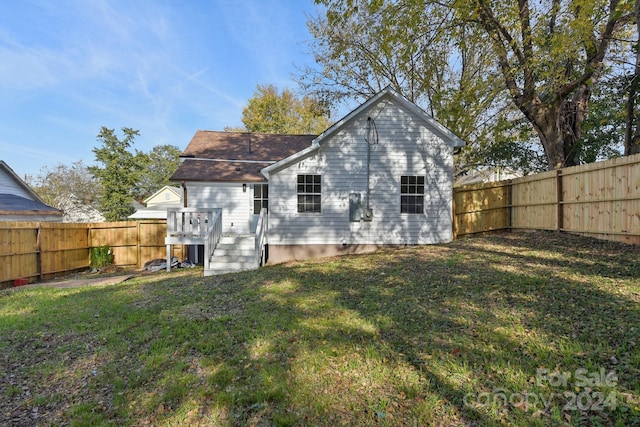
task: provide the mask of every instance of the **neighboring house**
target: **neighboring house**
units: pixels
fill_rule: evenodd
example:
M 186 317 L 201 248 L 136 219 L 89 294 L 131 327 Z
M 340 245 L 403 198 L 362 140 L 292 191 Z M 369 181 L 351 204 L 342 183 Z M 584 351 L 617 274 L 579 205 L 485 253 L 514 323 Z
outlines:
M 46 222 L 61 222 L 63 215 L 63 211 L 47 205 L 43 201 L 4 161 L 0 160 L 0 221 L 23 221 Z
M 464 185 L 486 183 L 491 182 L 495 182 L 512 179 L 519 178 L 524 175 L 520 172 L 514 171 L 508 168 L 504 168 L 496 167 L 496 168 L 477 170 L 472 170 L 465 173 L 464 175 L 457 178 L 454 184 L 455 187 Z
M 106 220 L 104 216 L 96 209 L 91 206 L 86 204 L 73 194 L 66 194 L 57 197 L 55 200 L 55 205 L 62 209 L 64 213 L 62 221 L 66 223 L 86 223 L 105 222 Z
M 245 252 L 247 258 L 261 259 L 262 238 L 250 233 L 264 232 L 268 246 L 269 263 L 337 254 L 370 251 L 382 246 L 416 245 L 446 242 L 452 240 L 452 193 L 454 148 L 463 146 L 464 142 L 415 105 L 390 88 L 385 88 L 320 135 L 273 135 L 198 131 L 182 155 L 183 161 L 171 179 L 181 182 L 186 209 L 169 217 L 167 244 L 197 242 L 186 237 L 189 232 L 180 227 L 197 222 L 206 209 L 221 209 L 221 234 L 249 235 L 253 240 L 255 253 Z M 222 251 L 216 248 L 217 239 L 210 239 L 211 265 L 205 264 L 205 274 L 231 271 L 222 263 L 239 259 L 239 253 L 219 260 L 240 244 L 238 237 L 230 241 L 221 240 Z M 216 212 L 205 217 L 205 225 L 218 216 Z M 252 266 L 247 262 L 237 268 L 247 268 Z M 262 211 L 263 221 L 257 226 L 262 207 Z
M 174 207 L 178 207 L 182 206 L 181 196 L 181 192 L 180 188 L 171 186 L 165 186 L 143 201 L 144 205 L 137 208 L 136 212 L 135 212 L 127 218 L 132 219 L 167 219 L 167 208 Z

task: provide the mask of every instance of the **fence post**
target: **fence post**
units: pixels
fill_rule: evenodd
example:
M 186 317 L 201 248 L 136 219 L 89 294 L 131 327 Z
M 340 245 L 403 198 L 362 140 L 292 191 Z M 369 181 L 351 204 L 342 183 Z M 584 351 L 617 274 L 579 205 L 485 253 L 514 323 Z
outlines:
M 558 169 L 556 172 L 556 181 L 557 203 L 557 231 L 561 231 L 564 227 L 563 220 L 563 198 L 562 173 L 562 169 Z
M 37 251 L 36 260 L 37 258 L 37 263 L 38 277 L 39 281 L 43 281 L 43 277 L 42 254 L 42 243 L 41 239 L 42 231 L 42 224 L 40 221 L 38 224 L 36 239 Z
M 456 204 L 455 200 L 456 198 L 456 190 L 455 186 L 452 190 L 452 238 L 453 240 L 457 240 L 457 223 Z
M 513 184 L 513 180 L 509 179 L 507 183 L 507 207 L 508 211 L 507 222 L 507 228 L 510 233 L 512 231 L 513 219 Z
M 136 224 L 136 265 L 137 267 L 141 267 L 141 246 L 140 242 L 141 238 L 141 221 L 137 219 Z

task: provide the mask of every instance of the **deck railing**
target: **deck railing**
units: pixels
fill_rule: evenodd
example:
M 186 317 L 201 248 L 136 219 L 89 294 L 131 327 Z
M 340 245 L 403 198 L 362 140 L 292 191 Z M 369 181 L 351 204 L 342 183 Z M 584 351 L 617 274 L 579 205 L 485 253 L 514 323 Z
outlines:
M 214 251 L 221 238 L 222 234 L 222 209 L 216 209 L 211 225 L 208 230 L 205 238 L 204 251 L 204 270 L 207 271 L 210 269 L 210 261 Z
M 221 210 L 214 208 L 167 208 L 167 237 L 203 237 L 206 235 L 209 225 L 213 223 L 213 219 L 215 212 Z
M 170 271 L 170 254 L 171 244 L 204 245 L 204 261 L 205 271 L 209 268 L 210 259 L 222 235 L 222 209 L 218 208 L 167 208 L 167 236 L 164 241 L 167 246 L 167 271 Z
M 266 208 L 262 208 L 257 223 L 256 227 L 255 246 L 255 250 L 256 258 L 258 262 L 258 266 L 263 265 L 265 260 L 264 257 L 264 247 L 267 242 L 268 220 L 268 212 Z

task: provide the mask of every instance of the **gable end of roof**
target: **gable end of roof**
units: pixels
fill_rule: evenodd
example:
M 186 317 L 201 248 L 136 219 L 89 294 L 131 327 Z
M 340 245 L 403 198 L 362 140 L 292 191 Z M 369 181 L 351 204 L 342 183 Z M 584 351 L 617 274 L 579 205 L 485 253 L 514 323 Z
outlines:
M 363 111 L 386 97 L 391 97 L 423 120 L 431 130 L 444 141 L 450 144 L 451 148 L 456 148 L 465 146 L 465 142 L 444 126 L 422 109 L 389 86 L 387 86 L 345 116 L 314 139 L 311 146 L 265 168 L 261 172 L 268 180 L 271 173 L 302 159 L 316 151 L 322 145 L 323 141 L 327 140 L 333 135 L 337 133 Z

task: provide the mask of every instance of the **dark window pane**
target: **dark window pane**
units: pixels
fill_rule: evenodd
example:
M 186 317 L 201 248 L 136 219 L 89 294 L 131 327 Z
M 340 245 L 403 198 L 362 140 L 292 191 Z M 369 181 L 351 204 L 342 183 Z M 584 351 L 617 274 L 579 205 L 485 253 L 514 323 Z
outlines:
M 321 175 L 310 175 L 298 175 L 298 184 L 297 188 L 298 192 L 298 212 L 320 212 L 321 210 L 320 204 L 321 200 L 320 194 L 321 192 Z M 267 194 L 266 186 L 262 194 Z
M 254 188 L 254 198 L 258 199 L 262 197 L 262 186 L 260 185 L 255 185 Z
M 258 214 L 260 213 L 261 205 L 261 201 L 259 200 L 255 200 L 254 203 L 254 214 Z
M 265 199 L 269 198 L 268 197 L 268 185 L 263 185 L 262 188 L 262 197 Z
M 424 177 L 418 176 L 401 176 L 401 182 L 409 182 L 406 184 L 401 184 L 400 211 L 401 213 L 414 214 L 422 214 L 424 211 Z

